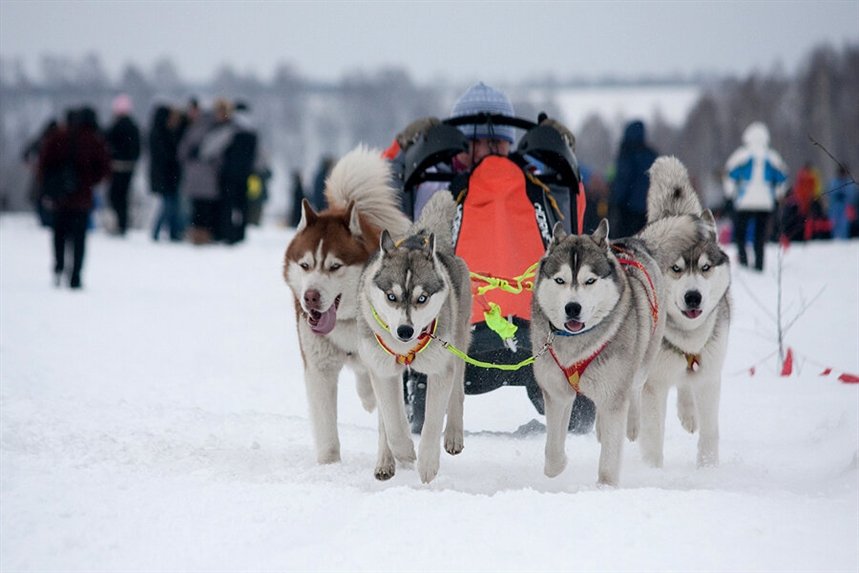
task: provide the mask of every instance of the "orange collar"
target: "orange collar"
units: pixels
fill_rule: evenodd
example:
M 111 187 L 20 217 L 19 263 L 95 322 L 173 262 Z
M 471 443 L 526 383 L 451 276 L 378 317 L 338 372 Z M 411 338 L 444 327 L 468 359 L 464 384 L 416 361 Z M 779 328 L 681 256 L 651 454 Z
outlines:
M 397 363 L 409 367 L 416 357 L 431 341 L 437 326 L 437 321 L 435 318 L 432 323 L 419 335 L 417 344 L 405 354 L 398 354 L 388 347 L 378 333 L 373 333 L 379 345 L 389 354 L 394 357 Z
M 552 346 L 548 347 L 549 352 L 567 379 L 569 384 L 576 393 L 580 393 L 579 382 L 582 375 L 591 362 L 601 353 L 608 343 L 607 340 L 603 345 L 598 348 L 593 354 L 586 358 L 566 367 L 562 365 Z

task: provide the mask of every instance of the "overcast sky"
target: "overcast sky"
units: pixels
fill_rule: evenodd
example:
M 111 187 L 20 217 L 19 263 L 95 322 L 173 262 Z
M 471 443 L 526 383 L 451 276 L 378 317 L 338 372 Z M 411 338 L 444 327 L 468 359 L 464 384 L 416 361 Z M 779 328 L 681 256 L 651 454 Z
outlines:
M 846 43 L 859 43 L 859 0 L 734 1 L 540 2 L 378 2 L 128 1 L 0 0 L 0 56 L 22 59 L 28 72 L 37 73 L 40 54 L 49 53 L 76 56 L 97 52 L 108 72 L 115 77 L 129 61 L 148 69 L 160 58 L 169 56 L 186 79 L 206 80 L 224 63 L 241 72 L 253 71 L 262 79 L 269 78 L 278 62 L 292 63 L 300 73 L 312 79 L 335 80 L 357 70 L 371 72 L 385 66 L 404 67 L 418 83 L 441 77 L 458 81 L 514 82 L 552 72 L 556 77 L 657 74 L 708 72 L 745 74 L 753 70 L 768 70 L 778 62 L 792 72 L 811 48 L 826 40 L 839 49 Z

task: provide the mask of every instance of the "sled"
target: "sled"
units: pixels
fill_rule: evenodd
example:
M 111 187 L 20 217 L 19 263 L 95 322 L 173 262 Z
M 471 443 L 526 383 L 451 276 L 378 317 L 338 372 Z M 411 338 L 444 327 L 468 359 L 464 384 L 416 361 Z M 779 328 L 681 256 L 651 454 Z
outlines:
M 415 192 L 425 182 L 444 182 L 457 201 L 458 213 L 453 223 L 455 252 L 466 261 L 472 274 L 473 307 L 472 312 L 472 341 L 466 354 L 465 394 L 481 394 L 506 386 L 523 386 L 537 411 L 544 415 L 543 397 L 529 364 L 513 369 L 532 355 L 529 327 L 533 273 L 551 238 L 553 225 L 560 221 L 568 233 L 580 233 L 584 216 L 585 196 L 575 155 L 557 129 L 524 119 L 491 114 L 479 114 L 448 119 L 433 127 L 393 162 L 395 177 L 403 189 L 403 210 L 411 216 L 414 210 Z M 454 156 L 468 149 L 468 139 L 456 126 L 474 124 L 509 126 L 525 131 L 508 157 L 492 155 L 485 158 L 468 173 L 455 173 L 442 167 L 449 165 Z M 405 380 L 405 398 L 413 433 L 419 433 L 422 426 L 426 379 L 418 373 L 410 373 Z M 581 396 L 575 403 L 569 430 L 581 433 L 589 431 L 593 423 L 594 411 L 592 402 Z M 490 368 L 476 363 L 498 365 Z

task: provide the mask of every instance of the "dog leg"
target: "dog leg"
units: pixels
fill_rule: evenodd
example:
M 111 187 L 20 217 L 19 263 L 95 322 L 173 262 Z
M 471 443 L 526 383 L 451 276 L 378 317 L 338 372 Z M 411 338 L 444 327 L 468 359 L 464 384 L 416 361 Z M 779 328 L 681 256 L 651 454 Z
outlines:
M 641 425 L 639 442 L 643 459 L 649 465 L 653 467 L 662 467 L 663 461 L 663 447 L 667 397 L 669 385 L 660 379 L 651 379 L 646 383 L 641 396 Z
M 420 439 L 418 457 L 418 472 L 423 483 L 428 483 L 436 477 L 439 468 L 440 448 L 440 443 L 445 410 L 449 402 L 453 384 L 452 377 L 452 369 L 448 369 L 440 375 L 436 374 L 428 377 L 425 417 Z
M 414 446 L 409 433 L 408 424 L 405 413 L 401 374 L 397 373 L 393 376 L 387 376 L 371 373 L 371 380 L 378 403 L 379 408 L 384 420 L 384 426 L 389 446 L 396 460 L 404 464 L 412 464 L 416 458 Z
M 622 452 L 629 405 L 628 399 L 614 398 L 604 407 L 597 406 L 600 413 L 598 421 L 602 438 L 599 462 L 598 481 L 599 485 L 618 486 Z
M 392 478 L 395 474 L 395 460 L 389 446 L 385 429 L 384 419 L 380 408 L 378 415 L 378 455 L 374 475 L 377 480 L 384 481 Z
M 544 401 L 547 433 L 546 437 L 544 473 L 551 478 L 558 476 L 565 468 L 567 464 L 567 457 L 565 451 L 565 443 L 568 425 L 574 399 L 574 395 L 565 388 L 560 394 L 544 391 Z
M 703 379 L 694 386 L 695 398 L 698 409 L 700 428 L 698 446 L 697 463 L 698 467 L 715 466 L 719 465 L 719 430 L 718 423 L 721 380 L 717 375 L 708 379 Z
M 305 370 L 305 381 L 317 458 L 317 462 L 321 464 L 340 462 L 340 445 L 337 427 L 337 387 L 339 368 L 332 367 L 323 369 L 308 367 Z
M 376 398 L 370 380 L 369 374 L 365 371 L 363 372 L 356 370 L 356 388 L 363 407 L 368 412 L 372 412 L 376 407 Z
M 453 384 L 448 405 L 447 414 L 447 419 L 444 437 L 444 447 L 446 452 L 451 455 L 456 455 L 462 452 L 464 448 L 464 424 L 463 420 L 464 402 L 464 374 L 465 366 L 464 362 L 457 360 L 454 365 Z
M 696 406 L 694 395 L 691 386 L 690 382 L 680 382 L 677 387 L 677 414 L 683 428 L 690 433 L 694 433 L 697 429 Z
M 627 420 L 627 427 L 626 434 L 629 441 L 634 442 L 638 437 L 640 429 L 641 407 L 641 390 L 633 390 L 630 398 L 630 402 Z

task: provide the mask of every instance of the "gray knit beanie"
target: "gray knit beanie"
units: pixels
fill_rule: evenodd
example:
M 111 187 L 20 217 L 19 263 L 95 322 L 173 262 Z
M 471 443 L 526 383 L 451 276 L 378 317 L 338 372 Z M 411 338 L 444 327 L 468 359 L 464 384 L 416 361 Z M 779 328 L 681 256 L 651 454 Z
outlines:
M 502 92 L 480 82 L 467 90 L 455 103 L 451 113 L 452 118 L 481 113 L 497 114 L 509 117 L 515 117 L 513 106 L 509 98 Z M 476 139 L 493 138 L 506 140 L 512 144 L 514 140 L 514 130 L 513 126 L 481 124 L 477 125 L 465 125 L 459 126 L 460 131 L 470 139 Z

